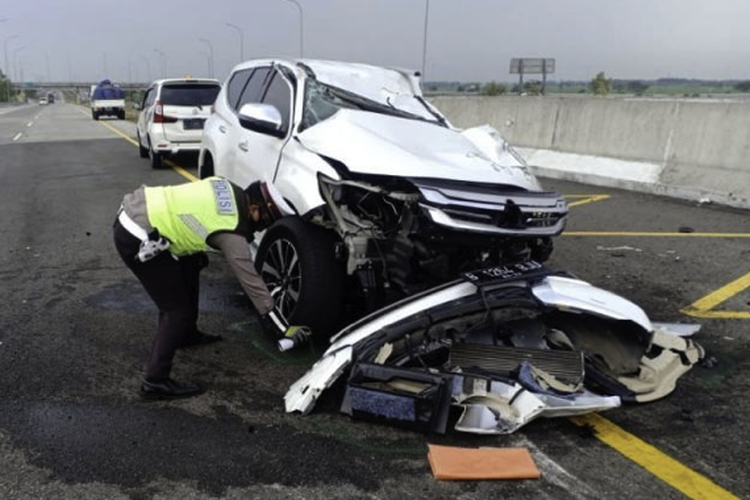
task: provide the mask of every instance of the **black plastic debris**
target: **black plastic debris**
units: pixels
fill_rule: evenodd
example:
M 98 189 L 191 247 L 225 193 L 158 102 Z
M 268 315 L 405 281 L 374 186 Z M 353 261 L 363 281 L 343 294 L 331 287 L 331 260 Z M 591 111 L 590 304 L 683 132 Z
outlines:
M 445 434 L 451 402 L 452 376 L 366 363 L 361 363 L 354 366 L 346 389 L 341 408 L 342 412 L 358 419 L 369 420 L 426 432 Z

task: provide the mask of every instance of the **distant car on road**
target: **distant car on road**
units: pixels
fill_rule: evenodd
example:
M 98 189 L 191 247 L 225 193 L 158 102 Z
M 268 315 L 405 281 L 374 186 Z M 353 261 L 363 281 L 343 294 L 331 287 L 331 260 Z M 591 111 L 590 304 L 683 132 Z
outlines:
M 91 98 L 91 104 L 92 118 L 97 121 L 102 115 L 115 116 L 120 119 L 125 119 L 125 92 L 120 88 L 112 84 L 110 80 L 105 79 L 100 82 L 93 91 Z
M 48 102 L 46 97 L 42 97 L 38 100 L 38 104 L 41 105 L 47 105 L 48 103 Z
M 168 79 L 155 81 L 147 90 L 139 107 L 140 111 L 137 123 L 137 137 L 141 158 L 150 158 L 152 168 L 162 168 L 164 156 L 184 152 L 199 152 L 201 137 L 204 124 L 211 112 L 211 108 L 221 88 L 219 80 L 185 78 L 183 79 Z
M 569 207 L 557 192 L 544 191 L 523 160 L 496 130 L 487 125 L 459 131 L 421 95 L 419 72 L 329 61 L 268 59 L 246 62 L 234 68 L 217 99 L 214 112 L 206 122 L 199 162 L 200 178 L 218 174 L 244 186 L 257 179 L 272 181 L 300 215 L 283 219 L 267 230 L 259 241 L 255 263 L 276 300 L 277 308 L 292 324 L 305 324 L 322 333 L 331 333 L 341 321 L 343 297 L 369 310 L 453 278 L 456 274 L 503 263 L 547 259 L 553 248 L 552 239 L 563 231 Z

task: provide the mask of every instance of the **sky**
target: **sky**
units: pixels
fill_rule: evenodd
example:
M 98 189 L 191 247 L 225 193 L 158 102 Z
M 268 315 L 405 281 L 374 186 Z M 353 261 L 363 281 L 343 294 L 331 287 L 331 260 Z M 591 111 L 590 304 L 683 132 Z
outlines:
M 420 69 L 423 65 L 423 44 L 428 3 L 425 79 L 431 81 L 515 81 L 517 77 L 509 74 L 509 60 L 514 57 L 555 57 L 557 70 L 550 80 L 588 80 L 601 70 L 610 78 L 651 79 L 666 77 L 714 79 L 750 79 L 750 0 L 297 0 L 302 11 L 304 57 Z M 163 76 L 209 76 L 212 50 L 214 75 L 222 81 L 234 65 L 240 62 L 240 31 L 226 25 L 230 22 L 242 29 L 244 60 L 265 56 L 298 58 L 300 54 L 300 10 L 288 0 L 0 0 L 0 64 L 5 72 L 28 81 L 97 81 L 106 77 L 116 81 L 149 81 Z

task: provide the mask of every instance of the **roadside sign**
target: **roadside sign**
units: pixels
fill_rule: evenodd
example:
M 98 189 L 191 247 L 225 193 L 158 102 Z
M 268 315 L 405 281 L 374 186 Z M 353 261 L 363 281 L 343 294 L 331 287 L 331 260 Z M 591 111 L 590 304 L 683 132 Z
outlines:
M 519 74 L 519 94 L 523 93 L 523 74 L 542 74 L 542 88 L 541 93 L 544 94 L 546 85 L 546 75 L 551 74 L 555 72 L 555 58 L 512 58 L 510 62 L 510 74 Z

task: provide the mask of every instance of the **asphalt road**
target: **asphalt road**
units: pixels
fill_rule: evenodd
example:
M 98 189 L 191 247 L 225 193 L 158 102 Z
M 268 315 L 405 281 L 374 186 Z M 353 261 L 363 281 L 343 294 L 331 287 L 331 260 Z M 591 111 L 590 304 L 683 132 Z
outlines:
M 324 398 L 310 416 L 285 415 L 282 398 L 287 388 L 316 359 L 313 351 L 280 356 L 260 333 L 253 309 L 219 257 L 203 274 L 201 327 L 226 338 L 218 345 L 179 352 L 174 366 L 176 379 L 199 378 L 210 390 L 201 397 L 171 403 L 140 401 L 137 390 L 155 328 L 156 311 L 129 271 L 120 263 L 111 241 L 111 225 L 123 194 L 140 185 L 176 184 L 186 180 L 174 170 L 153 171 L 134 146 L 75 105 L 59 104 L 0 112 L 0 197 L 5 214 L 0 220 L 0 272 L 3 284 L 0 320 L 0 498 L 407 498 L 680 499 L 682 486 L 695 498 L 750 498 L 748 401 L 750 293 L 737 283 L 722 294 L 723 302 L 699 309 L 705 314 L 724 310 L 727 319 L 691 318 L 680 310 L 749 273 L 750 238 L 712 237 L 698 233 L 750 233 L 746 212 L 553 181 L 545 183 L 573 197 L 568 233 L 560 238 L 549 267 L 566 270 L 639 303 L 654 320 L 702 323 L 698 338 L 716 362 L 713 367 L 697 367 L 681 380 L 675 393 L 656 403 L 619 408 L 602 415 L 625 431 L 626 443 L 638 438 L 657 451 L 642 447 L 627 456 L 588 427 L 579 427 L 567 419 L 538 420 L 511 436 L 425 435 L 352 420 L 337 412 L 335 397 Z M 426 443 L 529 448 L 542 473 L 542 479 L 513 482 L 438 482 L 433 479 L 426 458 Z M 710 481 L 716 489 L 705 490 L 691 479 L 665 481 L 656 476 L 665 457 Z M 107 125 L 130 135 L 133 125 L 107 120 Z M 602 235 L 591 231 L 650 233 Z M 194 174 L 194 165 L 180 163 Z

